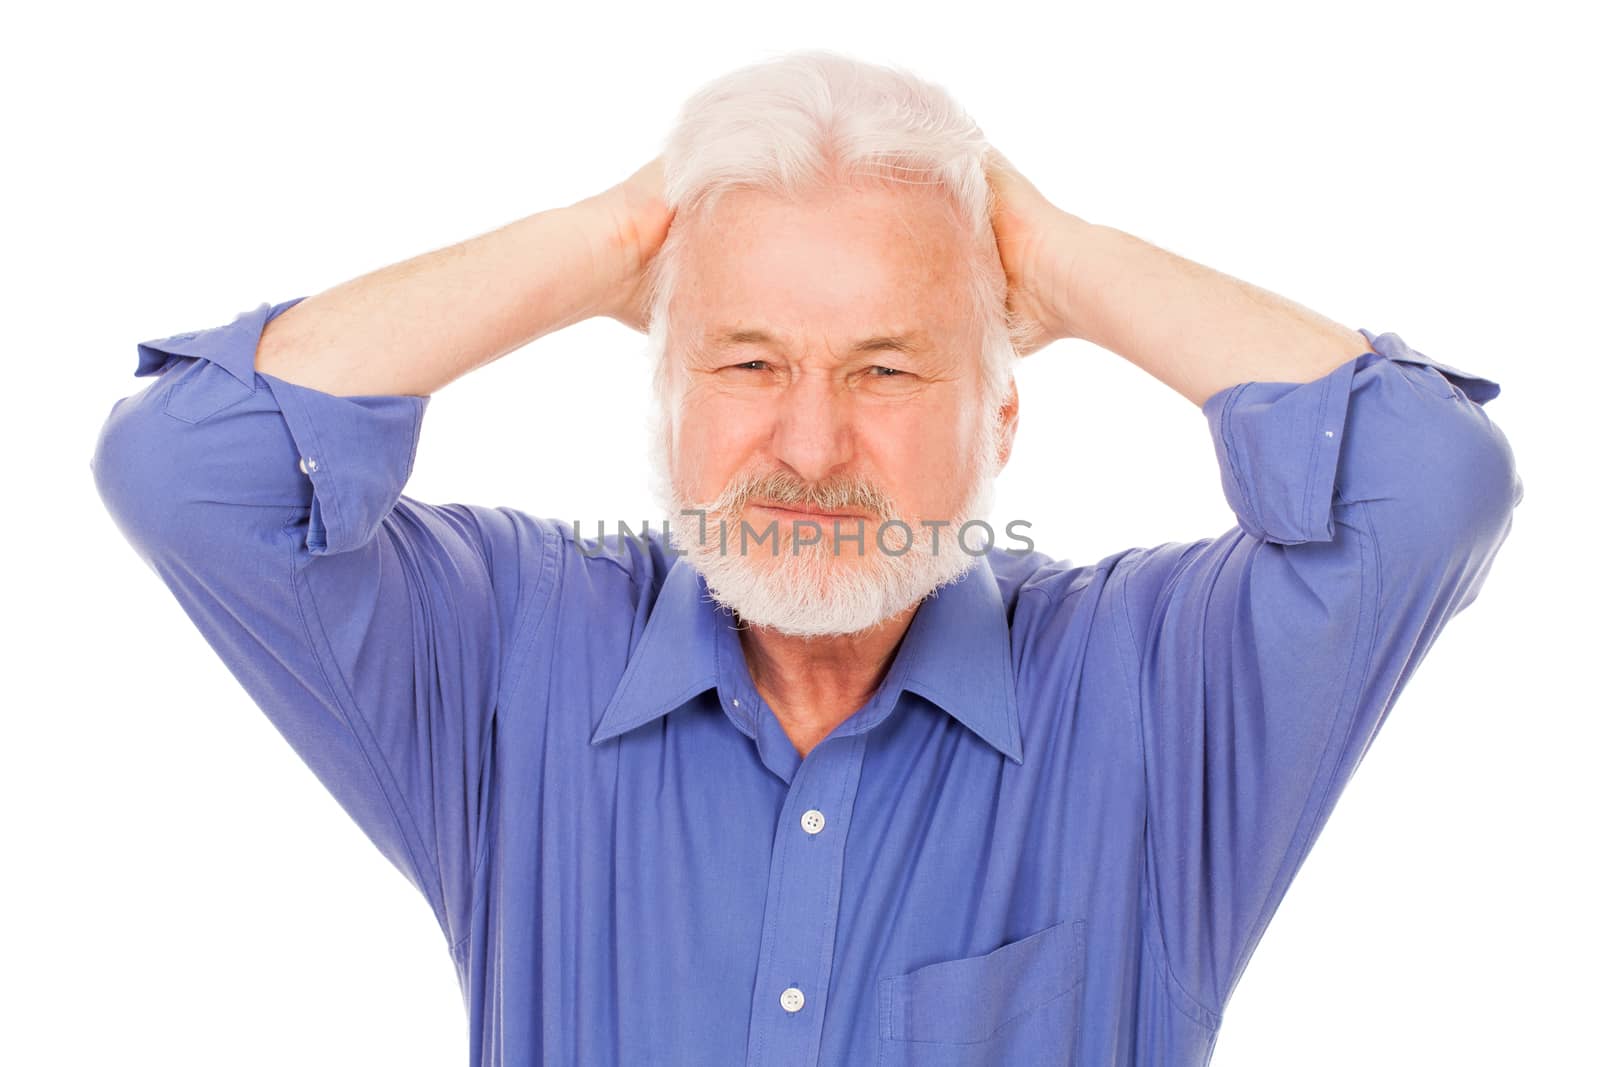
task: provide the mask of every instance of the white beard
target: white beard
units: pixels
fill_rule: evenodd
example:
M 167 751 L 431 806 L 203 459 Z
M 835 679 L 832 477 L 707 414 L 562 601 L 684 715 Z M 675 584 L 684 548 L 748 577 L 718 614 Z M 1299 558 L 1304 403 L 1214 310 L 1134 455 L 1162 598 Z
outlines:
M 746 622 L 797 637 L 856 635 L 908 610 L 942 586 L 962 578 L 975 564 L 989 535 L 976 527 L 965 540 L 974 551 L 968 552 L 957 537 L 965 522 L 986 517 L 992 505 L 998 458 L 992 435 L 980 443 L 980 462 L 965 500 L 948 524 L 935 529 L 884 506 L 874 518 L 837 520 L 846 540 L 833 544 L 833 519 L 817 520 L 824 532 L 821 541 L 795 546 L 795 522 L 780 522 L 776 555 L 770 537 L 758 542 L 755 537 L 766 532 L 758 518 L 744 518 L 750 533 L 741 552 L 741 515 L 734 511 L 739 479 L 715 501 L 695 502 L 684 499 L 666 466 L 672 441 L 659 416 L 652 455 L 657 501 L 668 508 L 669 541 L 704 578 L 711 596 Z M 912 548 L 895 556 L 880 550 L 877 541 L 882 527 L 882 544 L 895 553 L 905 547 L 908 525 L 912 535 Z M 801 524 L 807 538 L 816 538 L 816 530 Z M 907 525 L 884 525 L 898 519 Z

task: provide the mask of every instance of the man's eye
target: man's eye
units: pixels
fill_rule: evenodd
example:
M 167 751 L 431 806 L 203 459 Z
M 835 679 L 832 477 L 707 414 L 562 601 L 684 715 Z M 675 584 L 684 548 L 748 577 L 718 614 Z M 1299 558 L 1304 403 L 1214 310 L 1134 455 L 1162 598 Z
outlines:
M 766 365 L 766 361 L 754 360 L 732 366 L 732 369 L 740 370 L 747 369 L 764 369 Z
M 884 372 L 882 373 L 873 373 L 872 376 L 881 378 L 886 377 L 899 376 L 906 373 L 896 368 L 892 368 L 883 366 L 873 366 L 870 370 L 874 372 Z

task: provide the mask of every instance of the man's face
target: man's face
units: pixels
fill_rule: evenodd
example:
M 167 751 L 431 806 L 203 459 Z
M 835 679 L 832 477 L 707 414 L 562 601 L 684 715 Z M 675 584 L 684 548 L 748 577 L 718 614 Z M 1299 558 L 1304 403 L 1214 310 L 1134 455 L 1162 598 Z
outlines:
M 703 546 L 681 545 L 721 597 L 749 620 L 798 633 L 853 632 L 895 613 L 969 567 L 974 559 L 957 545 L 956 530 L 986 494 L 998 461 L 982 423 L 980 328 L 969 297 L 959 229 L 927 188 L 843 189 L 797 205 L 753 189 L 726 192 L 709 219 L 696 219 L 685 243 L 673 302 L 670 350 L 681 388 L 669 463 L 674 506 L 712 509 Z M 698 519 L 674 515 L 677 541 L 699 540 Z M 923 520 L 951 522 L 938 533 L 937 553 L 928 552 L 933 532 Z M 904 553 L 908 533 L 924 544 Z

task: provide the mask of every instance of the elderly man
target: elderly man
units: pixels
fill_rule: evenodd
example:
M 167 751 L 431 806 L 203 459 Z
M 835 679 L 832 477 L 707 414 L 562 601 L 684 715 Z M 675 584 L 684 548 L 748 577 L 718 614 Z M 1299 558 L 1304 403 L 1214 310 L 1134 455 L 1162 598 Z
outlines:
M 938 88 L 898 72 L 812 51 L 738 70 L 691 97 L 662 157 L 606 192 L 304 298 L 258 307 L 227 325 L 140 344 L 137 374 L 159 378 L 112 409 L 91 466 L 120 528 L 287 740 L 432 907 L 460 975 L 477 1064 L 1201 1064 L 1209 1060 L 1224 1007 L 1258 939 L 1386 714 L 1446 621 L 1476 598 L 1523 493 L 1507 441 L 1482 410 L 1499 385 L 1419 354 L 1395 334 L 1358 331 L 1049 204 Z M 587 543 L 569 524 L 502 507 L 428 504 L 403 495 L 428 397 L 454 379 L 559 328 L 602 314 L 649 333 L 661 411 L 649 441 L 672 530 Z M 1086 566 L 975 543 L 993 479 L 1008 458 L 1019 412 L 1011 362 L 1061 338 L 1081 338 L 1122 355 L 1192 401 L 1207 418 L 1236 527 L 1199 542 L 1128 549 Z

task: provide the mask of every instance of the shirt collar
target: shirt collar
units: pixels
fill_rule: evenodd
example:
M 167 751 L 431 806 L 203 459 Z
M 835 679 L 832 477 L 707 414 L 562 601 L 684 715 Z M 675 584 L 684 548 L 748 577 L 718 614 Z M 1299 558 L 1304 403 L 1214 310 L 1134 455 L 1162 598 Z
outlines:
M 999 752 L 1020 765 L 1022 758 L 1020 720 L 1012 662 L 1008 613 L 988 558 L 980 556 L 962 579 L 944 586 L 921 602 L 899 650 L 886 684 L 918 693 L 951 715 Z M 668 713 L 709 689 L 737 683 L 719 676 L 718 648 L 735 626 L 734 614 L 714 603 L 701 574 L 680 557 L 668 572 L 641 637 L 590 740 L 595 745 Z M 898 703 L 899 691 L 886 693 L 882 712 L 859 726 L 867 730 Z

